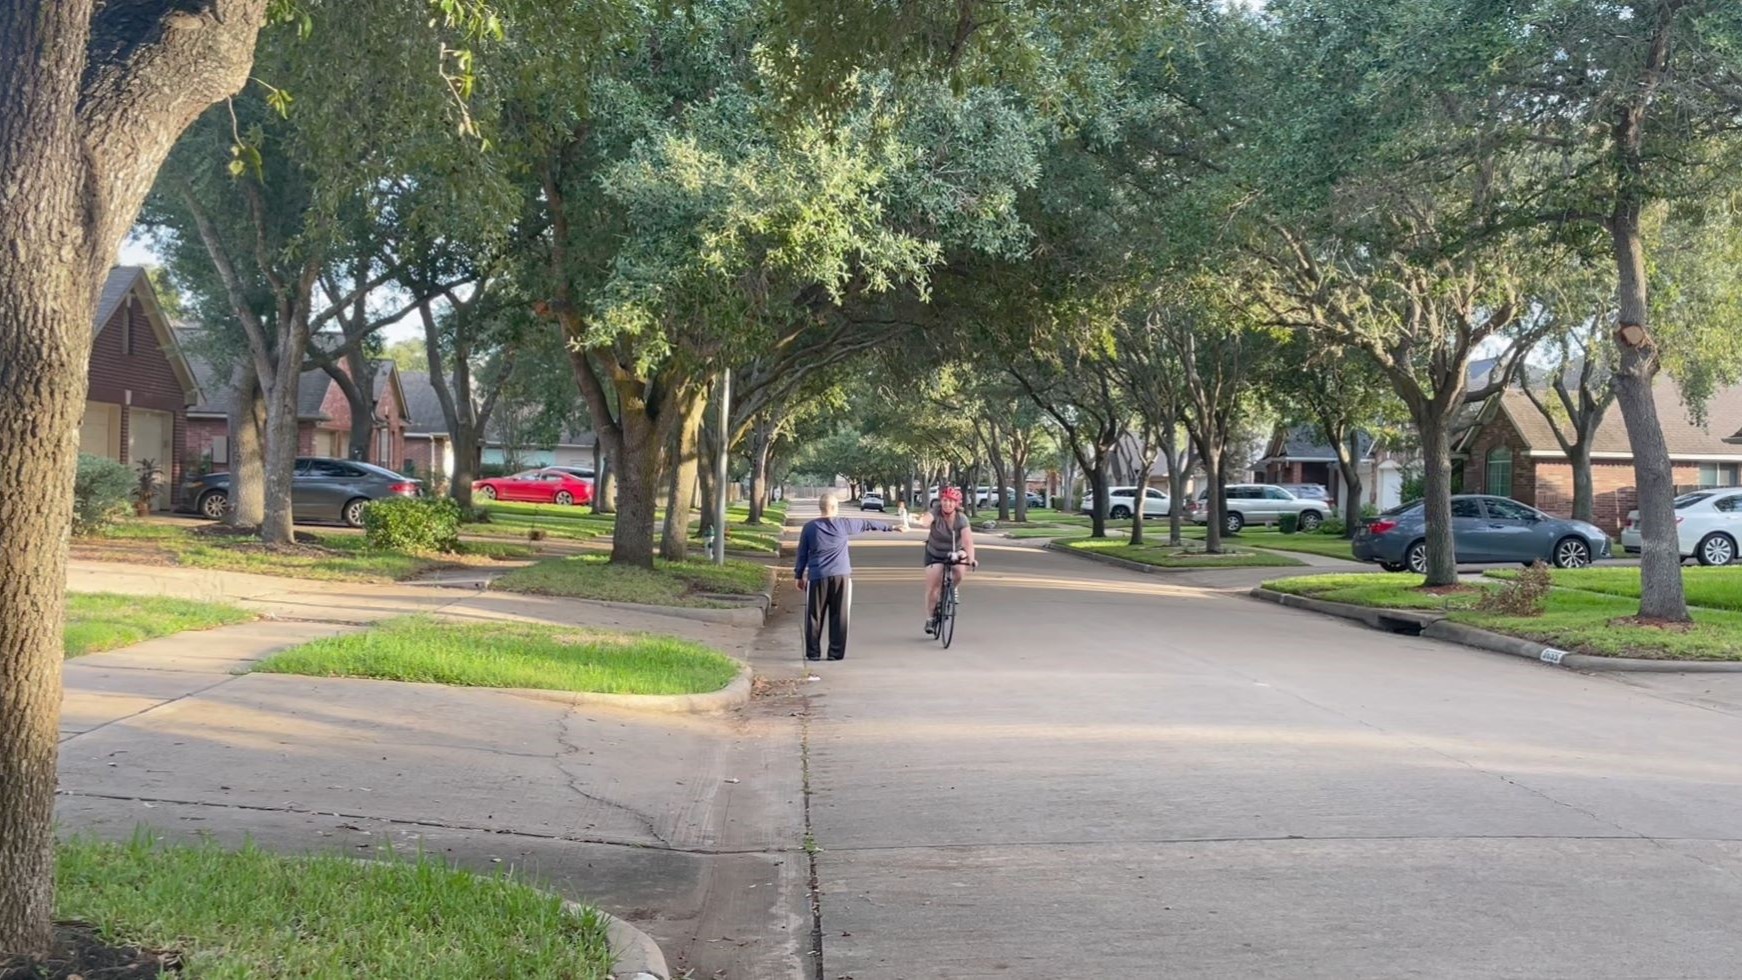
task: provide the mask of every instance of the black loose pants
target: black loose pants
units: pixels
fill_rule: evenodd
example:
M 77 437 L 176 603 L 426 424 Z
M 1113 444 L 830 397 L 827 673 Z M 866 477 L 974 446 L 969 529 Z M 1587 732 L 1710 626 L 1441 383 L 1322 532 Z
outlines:
M 821 659 L 821 640 L 825 616 L 828 620 L 829 637 L 828 654 L 829 660 L 840 660 L 845 656 L 851 604 L 851 580 L 849 576 L 833 576 L 810 580 L 808 588 L 805 621 L 805 657 L 810 660 Z

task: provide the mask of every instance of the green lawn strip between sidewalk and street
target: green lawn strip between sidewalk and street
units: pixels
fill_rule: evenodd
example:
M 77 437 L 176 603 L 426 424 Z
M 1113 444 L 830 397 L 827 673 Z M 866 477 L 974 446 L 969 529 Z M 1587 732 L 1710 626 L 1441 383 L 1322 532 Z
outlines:
M 1742 612 L 1742 567 L 1689 567 L 1683 569 L 1683 581 L 1686 600 L 1690 605 L 1714 609 Z M 1637 567 L 1599 567 L 1578 569 L 1554 569 L 1549 572 L 1556 586 L 1635 599 L 1641 594 L 1640 571 Z M 1519 573 L 1513 569 L 1494 569 L 1485 573 L 1489 578 L 1510 579 Z
M 727 537 L 727 547 L 729 551 L 736 551 L 767 554 L 778 554 L 780 543 L 775 529 L 755 530 L 747 528 L 729 527 Z M 692 547 L 700 547 L 706 544 L 706 539 L 695 533 L 700 524 L 692 526 L 692 536 L 689 540 Z
M 1240 546 L 1312 554 L 1355 562 L 1349 539 L 1317 532 L 1300 532 L 1285 535 L 1278 529 L 1270 527 L 1246 527 L 1236 535 L 1224 536 L 1224 542 Z M 1186 537 L 1200 541 L 1206 534 L 1202 526 L 1189 526 L 1182 531 Z
M 369 631 L 321 639 L 281 652 L 254 666 L 257 672 L 332 677 L 355 677 L 464 686 L 532 689 L 640 695 L 686 695 L 718 691 L 740 672 L 736 662 L 700 644 L 674 637 L 505 621 L 486 624 L 457 624 L 420 616 L 391 620 Z
M 73 557 L 99 560 L 163 564 L 293 578 L 370 582 L 399 581 L 441 568 L 529 558 L 534 554 L 528 546 L 506 542 L 463 542 L 459 552 L 449 555 L 416 555 L 373 548 L 361 534 L 298 532 L 298 543 L 290 548 L 268 549 L 252 536 L 202 533 L 180 526 L 149 523 L 123 523 L 96 536 L 73 539 Z
M 1468 591 L 1439 595 L 1420 590 L 1423 577 L 1405 574 L 1355 574 L 1294 578 L 1265 583 L 1265 588 L 1335 602 L 1396 609 L 1445 610 L 1452 621 L 1542 643 L 1577 654 L 1648 659 L 1742 660 L 1742 611 L 1696 607 L 1692 611 L 1694 622 L 1690 627 L 1638 625 L 1631 620 L 1639 611 L 1635 599 L 1568 588 L 1554 588 L 1547 597 L 1542 617 L 1505 616 L 1473 609 L 1485 586 L 1474 586 Z M 1599 569 L 1604 572 L 1637 570 Z
M 483 976 L 555 980 L 605 980 L 613 966 L 606 921 L 593 910 L 569 911 L 560 898 L 504 876 L 482 877 L 446 866 L 438 859 L 359 861 L 336 855 L 282 858 L 250 844 L 231 852 L 213 844 L 182 846 L 157 843 L 142 829 L 130 843 L 120 844 L 77 838 L 63 842 L 58 851 L 56 918 L 94 924 L 107 942 L 180 952 L 187 977 L 417 977 L 432 980 L 469 980 Z
M 1067 527 L 1063 526 L 1049 527 L 1033 527 L 1017 526 L 1017 529 L 1007 532 L 1010 538 L 1019 540 L 1034 539 L 1065 539 L 1087 537 L 1091 531 L 1085 527 Z M 1005 526 L 1000 524 L 1001 529 Z
M 125 595 L 109 593 L 68 593 L 64 636 L 65 656 L 71 657 L 130 646 L 152 639 L 192 630 L 201 630 L 253 621 L 256 615 L 232 605 L 175 598 Z
M 653 570 L 610 564 L 607 553 L 549 559 L 508 573 L 495 581 L 493 588 L 506 591 L 638 604 L 730 609 L 735 603 L 708 598 L 707 594 L 750 596 L 759 595 L 768 588 L 769 568 L 755 563 L 730 559 L 721 567 L 702 561 L 672 562 L 657 559 Z
M 1191 550 L 1184 551 L 1150 543 L 1134 548 L 1121 536 L 1102 539 L 1088 538 L 1065 542 L 1063 546 L 1082 551 L 1165 568 L 1211 568 L 1284 567 L 1297 566 L 1303 563 L 1289 557 L 1248 551 L 1238 551 L 1217 555 Z

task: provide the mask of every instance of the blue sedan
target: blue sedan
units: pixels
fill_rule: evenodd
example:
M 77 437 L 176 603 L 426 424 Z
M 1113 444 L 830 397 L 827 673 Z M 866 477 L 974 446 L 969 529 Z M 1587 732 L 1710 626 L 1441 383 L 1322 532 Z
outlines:
M 1484 495 L 1459 495 L 1452 498 L 1453 535 L 1458 563 L 1545 562 L 1560 568 L 1588 567 L 1594 560 L 1611 557 L 1611 543 L 1605 531 L 1586 522 L 1554 518 L 1528 506 L 1506 498 Z M 1391 509 L 1358 529 L 1352 544 L 1355 559 L 1377 563 L 1389 571 L 1426 572 L 1426 523 L 1423 503 L 1418 501 Z

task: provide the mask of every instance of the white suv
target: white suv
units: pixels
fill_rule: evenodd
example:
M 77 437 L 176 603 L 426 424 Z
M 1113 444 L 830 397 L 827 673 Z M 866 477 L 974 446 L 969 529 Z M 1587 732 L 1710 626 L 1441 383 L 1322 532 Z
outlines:
M 1693 557 L 1703 565 L 1724 566 L 1737 562 L 1742 541 L 1742 488 L 1714 488 L 1695 491 L 1677 497 L 1675 501 L 1676 524 L 1680 555 L 1684 558 Z M 1638 525 L 1637 510 L 1630 512 L 1621 536 L 1624 552 L 1636 554 L 1642 550 L 1642 537 Z
M 1298 515 L 1300 529 L 1306 531 L 1316 530 L 1326 517 L 1329 508 L 1326 501 L 1298 497 L 1280 486 L 1263 484 L 1231 484 L 1226 487 L 1224 529 L 1228 533 L 1237 533 L 1248 524 L 1278 524 L 1285 513 Z M 1208 524 L 1207 489 L 1200 493 L 1188 512 L 1193 522 L 1200 525 Z
M 1130 518 L 1135 510 L 1136 487 L 1110 487 L 1108 517 L 1120 520 Z M 1171 502 L 1166 494 L 1154 488 L 1145 488 L 1144 518 L 1149 519 L 1170 516 Z M 1093 498 L 1086 496 L 1081 508 L 1083 514 L 1093 514 Z

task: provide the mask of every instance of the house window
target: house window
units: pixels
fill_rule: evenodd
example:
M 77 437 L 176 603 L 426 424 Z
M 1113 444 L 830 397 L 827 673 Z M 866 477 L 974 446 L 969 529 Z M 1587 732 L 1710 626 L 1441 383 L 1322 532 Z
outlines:
M 1498 447 L 1488 452 L 1486 469 L 1487 491 L 1492 496 L 1511 497 L 1513 484 L 1512 454 L 1510 448 Z
M 1701 463 L 1700 468 L 1700 479 L 1699 486 L 1703 488 L 1726 487 L 1737 486 L 1739 481 L 1738 464 L 1734 463 Z
M 212 464 L 228 465 L 228 441 L 227 436 L 214 436 L 211 441 L 209 451 Z

